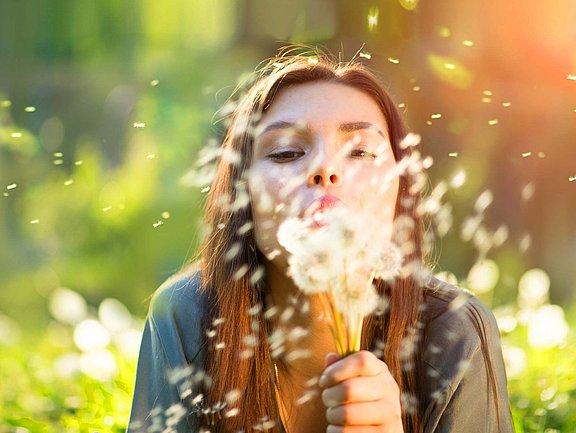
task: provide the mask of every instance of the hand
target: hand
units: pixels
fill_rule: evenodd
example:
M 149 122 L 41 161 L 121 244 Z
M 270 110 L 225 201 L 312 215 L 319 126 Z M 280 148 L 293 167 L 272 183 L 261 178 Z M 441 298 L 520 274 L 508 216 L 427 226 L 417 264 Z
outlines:
M 341 359 L 334 353 L 329 353 L 326 358 L 326 367 L 320 379 L 319 385 L 323 388 L 322 397 L 323 402 L 327 408 L 326 417 L 329 424 L 326 433 L 373 433 L 402 433 L 403 429 L 401 416 L 400 391 L 386 364 L 369 351 L 361 351 Z

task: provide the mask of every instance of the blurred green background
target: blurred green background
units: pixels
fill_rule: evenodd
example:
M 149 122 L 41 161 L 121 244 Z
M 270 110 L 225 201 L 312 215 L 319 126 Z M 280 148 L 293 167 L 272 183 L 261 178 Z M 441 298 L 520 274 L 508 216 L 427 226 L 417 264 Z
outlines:
M 194 171 L 200 148 L 219 136 L 215 114 L 240 79 L 287 42 L 321 45 L 348 61 L 357 53 L 382 76 L 413 130 L 422 136 L 423 153 L 432 157 L 430 204 L 437 207 L 431 230 L 437 234 L 432 260 L 436 271 L 474 291 L 494 309 L 501 327 L 510 380 L 511 401 L 519 432 L 576 432 L 575 370 L 576 232 L 573 224 L 576 199 L 576 3 L 571 0 L 509 2 L 386 0 L 375 1 L 293 0 L 50 1 L 0 0 L 0 337 L 0 432 L 123 431 L 126 425 L 140 331 L 150 293 L 193 255 L 201 234 L 202 185 Z

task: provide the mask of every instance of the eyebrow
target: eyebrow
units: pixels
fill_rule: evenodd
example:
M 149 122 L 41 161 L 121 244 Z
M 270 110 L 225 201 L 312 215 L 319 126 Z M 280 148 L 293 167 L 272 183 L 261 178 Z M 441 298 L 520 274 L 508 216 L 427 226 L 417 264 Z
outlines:
M 257 136 L 261 136 L 271 131 L 285 129 L 292 129 L 295 131 L 310 131 L 309 127 L 299 122 L 276 121 L 266 126 Z M 338 128 L 338 132 L 352 132 L 366 129 L 373 130 L 384 138 L 386 138 L 383 132 L 374 124 L 370 122 L 359 121 L 357 122 L 349 122 L 341 123 Z

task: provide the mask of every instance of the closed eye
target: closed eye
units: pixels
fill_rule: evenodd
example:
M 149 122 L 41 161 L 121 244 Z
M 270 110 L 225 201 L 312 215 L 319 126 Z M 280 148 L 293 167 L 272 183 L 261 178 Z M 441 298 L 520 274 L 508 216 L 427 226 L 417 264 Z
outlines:
M 305 151 L 295 150 L 287 150 L 283 151 L 280 151 L 269 154 L 267 157 L 276 162 L 280 162 L 280 163 L 292 161 L 300 157 L 305 155 Z

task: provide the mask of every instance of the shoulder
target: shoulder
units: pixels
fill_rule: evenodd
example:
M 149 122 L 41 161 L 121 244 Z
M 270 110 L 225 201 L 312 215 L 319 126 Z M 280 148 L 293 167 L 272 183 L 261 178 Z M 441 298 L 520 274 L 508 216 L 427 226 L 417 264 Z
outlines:
M 485 345 L 489 352 L 493 349 L 500 351 L 500 343 L 499 332 L 496 320 L 490 309 L 471 293 L 432 277 L 425 286 L 424 295 L 424 333 L 423 337 L 424 349 L 423 358 L 426 364 L 442 376 L 451 381 L 457 379 L 458 374 L 463 372 L 463 368 L 478 351 Z
M 149 307 L 148 320 L 151 330 L 169 353 L 173 351 L 168 348 L 180 347 L 189 362 L 195 358 L 201 343 L 202 318 L 206 307 L 206 301 L 201 288 L 199 271 L 190 268 L 182 271 L 166 280 L 153 294 Z
M 427 282 L 424 292 L 423 331 L 420 349 L 419 378 L 423 407 L 423 416 L 426 426 L 424 432 L 467 432 L 471 431 L 500 432 L 513 432 L 513 427 L 508 402 L 505 368 L 502 355 L 499 331 L 495 317 L 487 307 L 471 293 L 433 278 Z
M 180 315 L 191 310 L 195 311 L 201 309 L 202 297 L 200 287 L 200 273 L 195 269 L 190 268 L 182 271 L 172 276 L 159 286 L 152 296 L 149 314 L 155 318 L 162 318 L 168 315 Z

